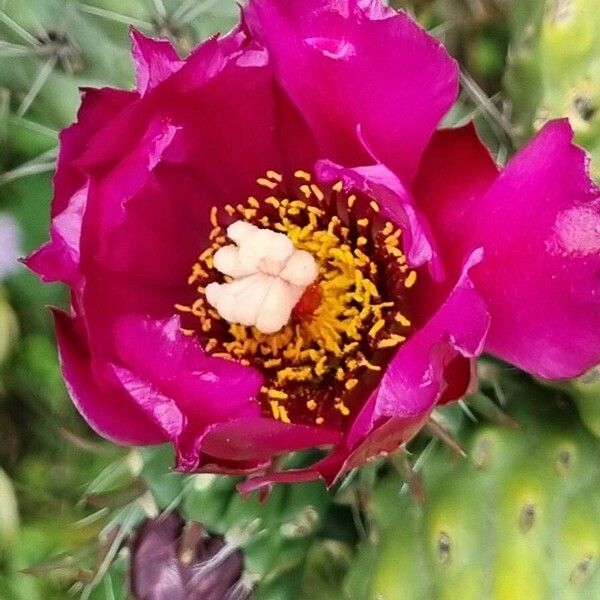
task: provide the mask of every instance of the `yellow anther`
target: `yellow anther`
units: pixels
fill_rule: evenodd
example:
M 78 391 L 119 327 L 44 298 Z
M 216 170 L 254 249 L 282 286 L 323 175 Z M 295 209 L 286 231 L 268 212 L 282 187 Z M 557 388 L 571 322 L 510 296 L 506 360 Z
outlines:
M 280 421 L 284 423 L 290 423 L 290 420 L 288 416 L 287 411 L 284 406 L 281 406 L 277 400 L 269 400 L 269 404 L 271 407 L 271 412 L 275 420 Z
M 279 419 L 284 423 L 291 423 L 290 419 L 289 418 L 288 413 L 286 408 L 280 405 L 278 408 L 279 415 Z
M 274 359 L 271 359 L 267 360 L 263 363 L 265 368 L 269 369 L 274 368 L 281 366 L 282 362 L 282 359 L 278 358 Z
M 302 170 L 299 170 L 295 171 L 294 176 L 298 179 L 302 179 L 306 181 L 311 181 L 312 178 L 310 173 L 307 172 Z
M 214 228 L 218 227 L 217 214 L 217 207 L 213 206 L 210 211 L 210 222 L 213 228 Z
M 343 401 L 339 401 L 334 405 L 337 410 L 344 416 L 348 416 L 350 413 L 350 411 L 344 403 Z
M 377 213 L 380 211 L 380 207 L 378 203 L 373 200 L 369 202 L 369 204 L 372 210 Z
M 257 183 L 262 186 L 270 189 L 274 189 L 277 187 L 277 183 L 270 180 L 266 178 L 259 178 L 258 180 L 257 178 Z
M 382 330 L 385 325 L 385 320 L 381 319 L 379 319 L 371 328 L 368 333 L 369 337 L 374 337 Z
M 311 184 L 310 189 L 320 202 L 324 201 L 325 196 L 321 189 L 316 185 L 315 184 Z
M 400 313 L 399 313 L 395 315 L 395 320 L 403 326 L 406 327 L 410 327 L 411 325 L 411 321 L 405 317 L 405 316 Z
M 377 365 L 376 365 L 372 363 L 364 357 L 362 357 L 359 363 L 360 366 L 364 366 L 365 367 L 369 370 L 376 371 L 381 371 L 381 366 Z
M 355 388 L 358 384 L 359 380 L 355 378 L 352 378 L 347 380 L 345 384 L 345 388 L 349 391 L 350 391 Z
M 311 188 L 309 185 L 305 184 L 299 187 L 300 191 L 303 193 L 306 198 L 310 198 L 312 194 Z
M 405 287 L 409 288 L 413 287 L 416 282 L 417 278 L 417 272 L 415 271 L 411 271 L 407 277 L 404 283 Z
M 315 411 L 315 424 L 323 424 L 333 408 L 345 416 L 351 413 L 342 398 L 332 397 L 339 384 L 348 392 L 358 386 L 361 368 L 379 372 L 382 368 L 372 356 L 373 342 L 367 342 L 368 337 L 374 338 L 378 349 L 393 348 L 405 340 L 404 336 L 387 333 L 379 338 L 379 332 L 393 319 L 404 327 L 410 326 L 410 320 L 397 312 L 398 303 L 382 297 L 379 290 L 387 275 L 386 266 L 393 266 L 388 275 L 395 277 L 406 271 L 404 283 L 408 287 L 413 275 L 399 246 L 400 230 L 389 221 L 371 237 L 372 218 L 353 219 L 360 232 L 357 236 L 331 209 L 334 202 L 329 200 L 326 191 L 313 182 L 309 173 L 300 170 L 294 174 L 299 181 L 296 196 L 282 197 L 279 184 L 284 179 L 273 170 L 257 183 L 275 192 L 266 192 L 263 196 L 249 197 L 245 203 L 223 208 L 231 218 L 237 213 L 248 222 L 285 234 L 296 248 L 314 255 L 319 271 L 319 302 L 309 315 L 296 316 L 277 333 L 267 335 L 254 328 L 225 322 L 216 310 L 206 303 L 204 288 L 214 281 L 213 257 L 220 248 L 231 243 L 217 222 L 217 208 L 211 209 L 210 247 L 203 252 L 194 266 L 188 281 L 199 294 L 192 305 L 179 304 L 175 307 L 181 314 L 191 314 L 200 321 L 192 335 L 199 335 L 207 352 L 212 355 L 262 369 L 265 381 L 260 398 L 262 404 L 278 421 L 290 423 L 288 411 L 293 409 L 298 389 L 304 389 L 304 382 L 318 390 L 318 399 L 303 400 L 300 408 Z M 355 194 L 345 198 L 350 209 L 358 199 Z M 343 194 L 342 181 L 328 188 Z M 223 275 L 219 282 L 231 282 L 233 278 Z M 371 209 L 379 211 L 379 205 L 372 200 Z M 374 257 L 383 258 L 387 263 L 378 262 Z M 312 207 L 318 200 L 322 205 Z
M 274 180 L 278 182 L 282 182 L 283 178 L 281 174 L 273 170 L 268 170 L 266 176 L 270 179 Z

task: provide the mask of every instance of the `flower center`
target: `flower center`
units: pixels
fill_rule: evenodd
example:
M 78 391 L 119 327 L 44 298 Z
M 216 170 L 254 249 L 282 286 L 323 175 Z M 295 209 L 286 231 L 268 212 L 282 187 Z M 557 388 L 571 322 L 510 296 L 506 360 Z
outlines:
M 228 245 L 218 249 L 213 258 L 214 268 L 234 280 L 223 283 L 212 282 L 206 288 L 205 292 L 208 303 L 215 308 L 221 317 L 230 323 L 237 323 L 247 326 L 253 326 L 262 333 L 271 334 L 280 330 L 290 319 L 292 311 L 308 287 L 317 277 L 318 269 L 315 259 L 310 253 L 295 248 L 290 238 L 283 234 L 259 228 L 245 221 L 236 221 L 227 228 L 227 235 L 237 245 Z
M 406 314 L 408 296 L 418 274 L 409 268 L 400 244 L 401 230 L 381 217 L 379 205 L 373 199 L 344 192 L 341 182 L 329 187 L 315 185 L 310 174 L 297 170 L 293 184 L 285 186 L 281 175 L 271 171 L 257 182 L 267 190 L 264 199 L 250 198 L 243 204 L 211 209 L 210 245 L 200 256 L 188 281 L 198 294 L 192 306 L 178 305 L 187 334 L 198 336 L 208 354 L 254 366 L 265 375 L 259 398 L 264 415 L 282 421 L 344 429 L 350 416 L 360 409 L 397 347 L 405 341 L 412 325 Z

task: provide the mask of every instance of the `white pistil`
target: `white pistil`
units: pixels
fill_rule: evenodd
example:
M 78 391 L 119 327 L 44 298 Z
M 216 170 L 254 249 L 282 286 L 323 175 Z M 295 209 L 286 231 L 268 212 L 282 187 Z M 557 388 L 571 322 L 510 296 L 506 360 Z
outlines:
M 293 309 L 306 289 L 317 277 L 318 269 L 315 259 L 309 252 L 296 249 L 291 241 L 285 234 L 259 228 L 244 221 L 236 221 L 227 228 L 227 236 L 236 243 L 217 250 L 213 258 L 214 267 L 223 274 L 232 277 L 233 281 L 221 284 L 213 282 L 206 287 L 206 297 L 209 304 L 215 308 L 221 317 L 231 323 L 237 323 L 247 326 L 254 326 L 264 334 L 277 333 L 289 320 Z

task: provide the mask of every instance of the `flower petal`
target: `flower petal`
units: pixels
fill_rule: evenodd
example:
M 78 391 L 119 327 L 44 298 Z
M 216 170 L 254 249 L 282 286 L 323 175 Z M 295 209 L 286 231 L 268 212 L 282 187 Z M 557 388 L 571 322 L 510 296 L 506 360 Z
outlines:
M 283 423 L 269 418 L 254 418 L 256 419 L 235 420 L 215 426 L 202 442 L 202 451 L 215 458 L 234 458 L 239 461 L 263 461 L 275 455 L 300 450 L 326 445 L 331 445 L 341 440 L 341 433 L 323 428 Z
M 348 169 L 326 160 L 317 162 L 316 168 L 317 176 L 322 180 L 330 183 L 340 180 L 348 190 L 353 188 L 362 192 L 368 197 L 376 200 L 381 209 L 381 215 L 401 228 L 405 245 L 404 249 L 410 265 L 414 267 L 421 266 L 436 259 L 428 232 L 426 224 L 417 212 L 411 197 L 409 193 L 395 174 L 381 164 Z
M 121 317 L 115 322 L 113 332 L 115 339 L 116 359 L 134 373 L 173 400 L 199 434 L 211 424 L 238 418 L 250 418 L 258 415 L 259 407 L 255 399 L 262 382 L 262 376 L 253 369 L 234 362 L 208 356 L 194 339 L 186 336 L 181 332 L 179 319 L 175 317 L 164 321 L 152 321 L 142 317 L 130 315 Z
M 136 72 L 136 84 L 138 92 L 142 96 L 152 89 L 182 67 L 184 61 L 180 60 L 174 48 L 168 40 L 156 40 L 146 37 L 133 28 L 130 33 L 132 41 L 132 49 Z
M 466 257 L 450 250 L 459 242 L 464 224 L 473 205 L 476 204 L 497 178 L 499 170 L 489 152 L 480 140 L 472 122 L 462 128 L 436 130 L 424 154 L 412 189 L 418 209 L 424 213 L 436 239 L 442 245 L 440 255 L 450 280 L 456 277 Z
M 54 313 L 60 360 L 69 393 L 76 407 L 93 429 L 101 435 L 118 443 L 133 445 L 141 445 L 161 443 L 168 441 L 168 437 L 159 425 L 151 419 L 143 409 L 135 404 L 127 394 L 113 386 L 99 384 L 94 375 L 91 365 L 91 358 L 85 342 L 76 321 L 60 311 Z
M 138 97 L 135 93 L 106 88 L 96 90 L 90 89 L 84 90 L 81 107 L 78 114 L 78 122 L 60 133 L 60 150 L 57 170 L 54 180 L 54 196 L 52 204 L 52 220 L 50 232 L 51 240 L 24 260 L 26 265 L 41 276 L 44 281 L 60 281 L 76 287 L 79 283 L 79 270 L 81 222 L 87 204 L 88 182 L 86 175 L 73 164 L 85 150 L 91 136 L 100 130 Z
M 437 224 L 438 242 L 444 247 L 444 253 L 455 261 L 475 247 L 484 247 L 484 260 L 473 272 L 473 280 L 489 308 L 492 320 L 487 349 L 497 356 L 537 376 L 548 378 L 571 378 L 600 362 L 600 191 L 591 181 L 586 171 L 587 159 L 584 151 L 572 144 L 572 130 L 565 120 L 548 123 L 531 143 L 515 156 L 489 189 L 478 201 L 468 203 L 462 218 L 451 218 Z
M 364 139 L 378 158 L 408 182 L 412 179 L 423 151 L 436 126 L 456 98 L 458 87 L 457 66 L 440 44 L 406 15 L 385 8 L 379 0 L 362 1 L 350 0 L 252 0 L 244 12 L 249 31 L 269 50 L 278 80 L 316 135 L 322 155 L 339 163 L 354 166 L 367 163 L 370 159 L 356 133 L 359 127 Z

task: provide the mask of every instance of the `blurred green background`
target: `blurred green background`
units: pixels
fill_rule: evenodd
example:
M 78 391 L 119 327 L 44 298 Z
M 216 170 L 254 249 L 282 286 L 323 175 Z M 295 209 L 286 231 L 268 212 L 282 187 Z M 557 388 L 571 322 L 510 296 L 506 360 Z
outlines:
M 119 548 L 106 525 L 129 518 L 129 529 L 141 516 L 117 511 L 150 489 L 159 506 L 169 506 L 183 485 L 176 475 L 168 475 L 169 454 L 144 454 L 111 446 L 95 437 L 70 406 L 59 370 L 48 305 L 67 306 L 66 293 L 60 286 L 44 285 L 14 261 L 47 239 L 51 181 L 57 153 L 57 133 L 76 118 L 80 86 L 132 86 L 128 28 L 132 25 L 149 35 L 170 37 L 182 55 L 210 34 L 227 31 L 237 19 L 238 6 L 230 0 L 0 0 L 0 279 L 0 530 L 0 600 L 55 600 L 83 591 L 84 597 L 123 598 L 123 564 L 116 561 L 106 576 L 113 552 Z M 591 172 L 600 177 L 600 0 L 396 0 L 393 5 L 407 10 L 444 43 L 461 64 L 461 96 L 447 123 L 458 124 L 473 118 L 502 163 L 550 117 L 569 116 L 579 142 L 595 155 Z M 339 546 L 312 548 L 303 580 L 311 591 L 307 597 L 338 598 L 337 588 L 329 579 L 346 568 L 349 559 Z M 325 560 L 334 575 L 319 572 L 318 561 Z M 586 419 L 596 427 L 597 411 L 592 409 Z M 347 541 L 357 532 L 332 536 Z M 162 502 L 160 485 L 166 485 Z

